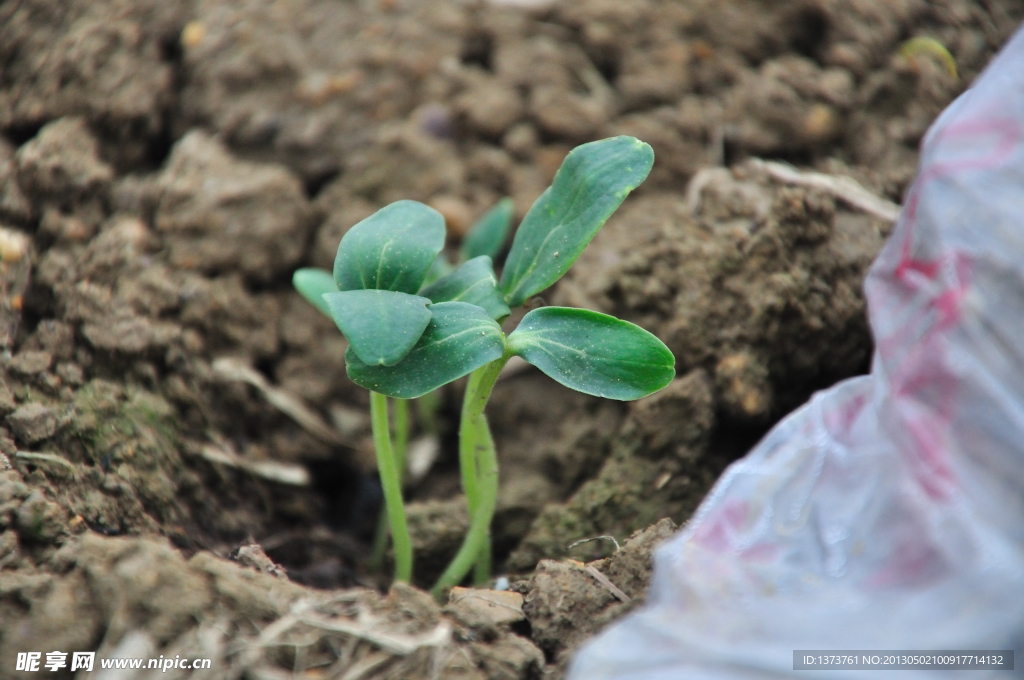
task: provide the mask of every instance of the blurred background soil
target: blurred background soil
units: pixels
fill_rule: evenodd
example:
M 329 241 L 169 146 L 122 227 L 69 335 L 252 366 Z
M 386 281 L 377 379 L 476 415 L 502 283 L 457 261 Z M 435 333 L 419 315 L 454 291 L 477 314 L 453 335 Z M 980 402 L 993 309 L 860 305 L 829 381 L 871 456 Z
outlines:
M 643 598 L 652 547 L 686 520 L 723 469 L 813 391 L 865 371 L 872 351 L 860 284 L 892 221 L 831 191 L 780 181 L 757 157 L 857 180 L 877 197 L 898 203 L 915 171 L 918 143 L 934 117 L 971 82 L 1024 16 L 1017 0 L 518 0 L 7 0 L 0 3 L 0 626 L 0 677 L 11 677 L 17 651 L 100 650 L 100 655 L 211 657 L 215 666 L 195 678 L 559 678 L 572 647 Z M 452 250 L 475 219 L 505 195 L 522 217 L 573 145 L 622 133 L 651 143 L 657 158 L 651 176 L 613 217 L 565 278 L 530 304 L 585 306 L 632 320 L 660 336 L 677 356 L 678 380 L 648 399 L 626 405 L 573 393 L 526 366 L 507 372 L 488 407 L 501 461 L 501 490 L 495 527 L 496 565 L 513 580 L 512 592 L 459 591 L 443 609 L 413 587 L 392 588 L 365 563 L 380 504 L 364 391 L 347 382 L 341 333 L 290 288 L 291 271 L 300 266 L 330 267 L 341 235 L 355 223 L 394 199 L 424 200 L 446 216 Z M 455 423 L 462 384 L 443 389 L 437 414 L 416 419 L 407 491 L 419 586 L 429 585 L 459 545 L 467 522 L 458 482 Z M 937 39 L 955 59 L 956 70 L 930 51 L 901 55 L 901 45 L 914 36 Z

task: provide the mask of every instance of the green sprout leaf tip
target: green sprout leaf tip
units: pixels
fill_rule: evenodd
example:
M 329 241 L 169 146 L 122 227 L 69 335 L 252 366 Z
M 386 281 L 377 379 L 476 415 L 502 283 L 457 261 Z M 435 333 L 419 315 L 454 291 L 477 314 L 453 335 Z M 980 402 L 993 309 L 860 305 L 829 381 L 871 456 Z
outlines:
M 446 233 L 444 219 L 436 210 L 416 201 L 398 201 L 383 208 L 354 226 L 344 235 L 338 248 L 333 274 L 339 290 L 344 291 L 367 289 L 387 290 L 414 294 L 421 286 L 437 256 L 443 248 Z
M 581 145 L 568 154 L 550 186 L 533 205 L 518 229 L 501 278 L 500 286 L 509 307 L 516 307 L 554 283 L 567 271 L 604 223 L 631 191 L 642 183 L 653 165 L 654 155 L 650 146 L 632 137 L 620 136 Z

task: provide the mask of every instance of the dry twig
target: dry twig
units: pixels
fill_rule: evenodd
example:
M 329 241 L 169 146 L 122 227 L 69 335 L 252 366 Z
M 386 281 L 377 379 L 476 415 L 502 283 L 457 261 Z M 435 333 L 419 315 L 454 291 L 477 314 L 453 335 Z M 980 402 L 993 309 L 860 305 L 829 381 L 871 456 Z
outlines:
M 200 446 L 199 452 L 201 456 L 209 462 L 221 464 L 243 470 L 257 476 L 279 483 L 295 486 L 308 486 L 312 480 L 305 466 L 282 463 L 274 461 L 253 461 L 243 458 L 227 448 L 210 444 Z
M 575 547 L 582 544 L 594 541 L 603 540 L 610 540 L 615 546 L 616 553 L 620 550 L 620 546 L 615 538 L 609 535 L 603 535 L 596 537 L 581 539 L 567 546 L 566 550 L 570 550 Z
M 341 676 L 339 680 L 361 680 L 367 677 L 372 673 L 383 665 L 396 658 L 389 654 L 382 652 L 376 652 L 368 655 L 351 666 L 344 675 Z
M 592 576 L 603 586 L 613 594 L 616 598 L 625 603 L 629 603 L 632 599 L 613 583 L 593 565 L 588 565 L 583 569 Z
M 421 648 L 442 646 L 450 641 L 452 632 L 449 624 L 443 622 L 427 633 L 414 636 L 388 632 L 373 628 L 368 621 L 359 622 L 341 618 L 331 618 L 303 615 L 298 619 L 307 626 L 344 634 L 362 639 L 393 655 L 405 656 Z
M 224 357 L 214 361 L 212 365 L 213 370 L 225 379 L 247 383 L 261 392 L 267 402 L 287 415 L 311 434 L 326 443 L 334 445 L 346 445 L 347 443 L 339 432 L 332 428 L 315 412 L 304 404 L 299 398 L 287 391 L 269 384 L 263 375 L 249 366 L 234 358 Z
M 899 205 L 873 194 L 851 177 L 831 175 L 817 172 L 802 171 L 786 164 L 754 158 L 747 162 L 752 167 L 765 172 L 774 179 L 783 183 L 819 189 L 828 193 L 853 207 L 873 216 L 893 223 L 898 219 L 901 209 Z
M 16 459 L 20 459 L 32 462 L 47 462 L 57 464 L 67 469 L 73 474 L 77 471 L 74 464 L 62 457 L 54 454 L 28 452 L 18 450 L 14 455 Z

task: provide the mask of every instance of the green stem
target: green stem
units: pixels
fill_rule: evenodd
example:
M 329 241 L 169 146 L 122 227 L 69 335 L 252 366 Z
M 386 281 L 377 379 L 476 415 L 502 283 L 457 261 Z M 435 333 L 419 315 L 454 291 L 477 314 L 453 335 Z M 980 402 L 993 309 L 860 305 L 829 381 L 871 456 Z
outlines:
M 471 373 L 467 386 L 460 425 L 459 440 L 459 461 L 461 478 L 470 518 L 472 518 L 478 505 L 478 471 L 476 441 L 469 436 L 470 431 L 467 427 L 467 415 L 470 396 L 478 391 L 481 375 L 489 366 L 484 366 Z
M 392 448 L 388 419 L 387 398 L 381 394 L 371 391 L 371 420 L 377 460 L 393 540 L 395 556 L 395 581 L 410 581 L 412 569 L 412 550 L 402 498 L 402 488 L 395 454 Z
M 460 472 L 469 515 L 471 522 L 476 512 L 479 500 L 479 453 L 478 428 L 466 427 L 470 395 L 479 394 L 480 382 L 489 366 L 484 366 L 471 373 L 467 386 L 460 429 L 459 452 Z M 484 539 L 484 546 L 475 564 L 474 582 L 481 580 L 481 573 L 485 572 L 484 581 L 489 576 L 490 566 L 490 550 L 489 536 Z
M 394 416 L 394 455 L 399 481 L 404 480 L 405 465 L 407 454 L 409 435 L 409 412 L 407 399 L 392 399 Z M 371 572 L 379 572 L 382 568 L 388 543 L 389 531 L 388 511 L 386 507 L 381 509 L 374 537 L 371 554 L 368 566 Z
M 439 598 L 443 591 L 460 583 L 473 566 L 477 564 L 476 581 L 489 579 L 490 561 L 490 526 L 496 506 L 498 487 L 498 463 L 494 444 L 484 411 L 497 378 L 511 354 L 507 351 L 504 356 L 471 374 L 464 401 L 460 426 L 460 464 L 467 501 L 470 507 L 471 524 L 466 538 L 452 562 L 441 576 L 431 592 Z M 487 572 L 481 577 L 484 568 Z

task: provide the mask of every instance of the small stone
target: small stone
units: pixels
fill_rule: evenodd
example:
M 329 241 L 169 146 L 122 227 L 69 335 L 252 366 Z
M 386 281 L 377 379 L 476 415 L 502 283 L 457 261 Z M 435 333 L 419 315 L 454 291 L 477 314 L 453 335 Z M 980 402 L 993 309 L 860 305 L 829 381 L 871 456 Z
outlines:
M 274 576 L 283 579 L 288 580 L 288 575 L 284 568 L 271 560 L 260 545 L 254 543 L 239 547 L 233 557 L 235 561 L 243 565 Z
M 11 564 L 17 559 L 18 553 L 18 538 L 16 532 L 12 531 L 3 531 L 0 535 L 0 569 Z
M 195 48 L 202 42 L 207 33 L 205 25 L 199 21 L 190 21 L 183 29 L 181 35 L 181 42 L 184 47 L 189 48 Z
M 69 324 L 52 319 L 47 319 L 39 322 L 25 349 L 40 349 L 51 353 L 55 359 L 64 360 L 72 358 L 75 347 L 74 328 Z
M 5 470 L 7 471 L 0 471 L 0 506 L 14 500 L 20 501 L 26 498 L 30 495 L 31 491 L 28 486 L 24 484 L 20 475 L 17 471 Z
M 30 250 L 31 246 L 31 240 L 25 233 L 14 229 L 4 227 L 0 229 L 0 260 L 6 263 L 14 263 L 23 260 Z
M 515 88 L 496 80 L 485 80 L 477 84 L 459 97 L 457 104 L 458 110 L 467 118 L 470 125 L 484 133 L 496 137 L 500 136 L 522 117 L 524 110 L 523 101 Z
M 50 408 L 38 403 L 28 403 L 18 408 L 15 412 L 8 416 L 7 421 L 17 438 L 26 443 L 30 444 L 49 438 L 57 431 L 57 420 L 55 412 Z
M 431 627 L 438 625 L 441 619 L 441 609 L 430 594 L 403 582 L 394 582 L 390 588 L 384 604 L 385 608 L 398 615 L 393 620 L 402 619 L 416 621 L 418 626 Z
M 486 678 L 526 678 L 557 677 L 556 674 L 544 674 L 545 660 L 544 653 L 528 639 L 516 634 L 505 634 L 492 641 L 482 641 L 470 642 L 471 655 L 483 670 Z
M 87 241 L 95 235 L 96 224 L 90 221 L 88 222 L 75 216 L 65 215 L 53 207 L 47 207 L 44 211 L 39 227 L 39 233 L 51 239 L 60 241 L 81 242 Z
M 0 217 L 21 223 L 29 221 L 33 215 L 33 206 L 24 194 L 18 181 L 14 147 L 4 140 L 0 138 Z
M 454 139 L 455 133 L 452 112 L 448 107 L 437 103 L 431 103 L 420 107 L 413 113 L 413 119 L 417 122 L 420 129 L 438 139 Z
M 823 143 L 834 137 L 842 131 L 842 119 L 833 107 L 816 102 L 806 113 L 801 123 L 801 131 L 809 143 Z
M 460 623 L 470 628 L 479 629 L 507 626 L 526 619 L 523 610 L 524 597 L 518 592 L 456 587 L 449 592 L 449 601 L 444 611 L 452 616 Z
M 14 516 L 21 503 L 20 501 L 8 501 L 0 504 L 0 531 L 6 530 L 6 529 L 14 524 Z
M 0 413 L 6 414 L 14 410 L 17 406 L 13 392 L 7 384 L 5 380 L 0 380 Z
M 528 123 L 520 123 L 515 125 L 507 131 L 502 140 L 502 144 L 508 152 L 521 159 L 530 159 L 540 144 L 538 135 L 534 127 Z
M 160 196 L 154 217 L 154 226 L 162 235 L 169 261 L 178 268 L 193 269 L 208 273 L 232 269 L 254 279 L 268 281 L 285 272 L 290 273 L 303 256 L 307 237 L 314 223 L 315 213 L 306 198 L 302 182 L 283 166 L 238 161 L 219 140 L 200 131 L 192 131 L 178 141 L 157 180 Z
M 52 363 L 52 356 L 48 351 L 30 350 L 22 350 L 12 358 L 9 364 L 9 368 L 15 373 L 27 376 L 35 375 L 48 370 Z
M 541 85 L 532 90 L 530 108 L 537 123 L 545 131 L 555 135 L 581 139 L 593 136 L 608 120 L 608 109 L 603 100 L 582 96 L 554 85 Z
M 36 136 L 21 147 L 16 154 L 21 179 L 32 193 L 60 197 L 90 193 L 106 187 L 114 177 L 114 170 L 100 159 L 97 140 L 81 117 L 65 117 L 49 123 L 42 128 Z
M 6 428 L 0 426 L 0 452 L 1 452 L 9 457 L 13 456 L 17 450 L 17 447 L 14 441 L 11 437 L 10 431 Z
M 772 404 L 772 390 L 767 367 L 752 354 L 744 352 L 723 356 L 716 365 L 714 379 L 720 403 L 730 415 L 745 420 L 763 419 L 769 415 Z
M 83 370 L 78 364 L 71 362 L 58 364 L 56 371 L 57 375 L 64 382 L 74 386 L 79 386 L 85 383 L 85 376 Z
M 40 492 L 35 492 L 21 505 L 16 514 L 16 527 L 23 538 L 32 541 L 42 543 L 54 543 L 67 532 L 65 511 L 57 504 L 48 500 Z

